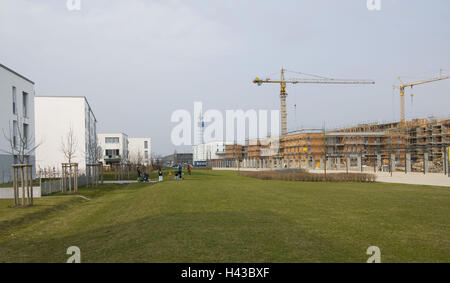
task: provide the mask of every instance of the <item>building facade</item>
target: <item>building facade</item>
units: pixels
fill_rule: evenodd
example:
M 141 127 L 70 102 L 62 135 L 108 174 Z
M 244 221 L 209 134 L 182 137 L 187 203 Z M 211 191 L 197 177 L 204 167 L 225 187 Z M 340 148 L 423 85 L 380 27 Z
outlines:
M 34 99 L 35 93 L 34 82 L 10 69 L 0 63 L 0 151 L 0 183 L 12 182 L 12 165 L 20 162 L 21 157 L 16 154 L 22 146 L 25 150 L 25 153 L 30 152 L 23 157 L 24 163 L 33 164 L 33 170 L 35 173 L 35 153 L 31 150 L 35 147 L 34 138 L 34 123 L 35 119 L 34 110 Z
M 147 165 L 151 165 L 151 139 L 152 138 L 149 137 L 145 138 L 129 138 L 128 141 L 129 161 L 134 164 L 144 165 L 149 166 Z
M 450 119 L 433 118 L 409 120 L 403 125 L 399 122 L 365 124 L 328 131 L 321 130 L 301 131 L 288 134 L 279 139 L 279 148 L 274 140 L 248 143 L 244 146 L 238 145 L 226 145 L 223 164 L 236 166 L 235 162 L 228 162 L 238 160 L 244 164 L 250 164 L 254 166 L 261 166 L 274 163 L 277 167 L 302 168 L 312 169 L 316 168 L 343 169 L 347 167 L 357 167 L 360 171 L 369 166 L 368 170 L 384 170 L 415 172 L 449 172 L 448 164 L 450 157 Z M 271 142 L 274 146 L 268 146 Z
M 127 164 L 129 161 L 129 139 L 127 134 L 121 133 L 99 133 L 98 136 L 98 144 L 100 148 L 101 152 L 101 161 L 106 165 L 123 164 Z
M 210 143 L 195 145 L 193 147 L 193 165 L 196 166 L 207 166 L 208 161 L 212 160 L 221 159 L 223 155 L 225 149 L 225 145 L 224 142 L 210 142 Z
M 51 96 L 35 96 L 35 122 L 36 141 L 41 144 L 36 150 L 36 164 L 37 170 L 50 170 L 61 171 L 61 164 L 69 162 L 68 157 L 69 150 L 73 153 L 71 163 L 78 163 L 79 170 L 83 173 L 86 168 L 86 164 L 94 163 L 98 162 L 98 152 L 96 128 L 97 128 L 97 120 L 85 96 L 75 97 Z

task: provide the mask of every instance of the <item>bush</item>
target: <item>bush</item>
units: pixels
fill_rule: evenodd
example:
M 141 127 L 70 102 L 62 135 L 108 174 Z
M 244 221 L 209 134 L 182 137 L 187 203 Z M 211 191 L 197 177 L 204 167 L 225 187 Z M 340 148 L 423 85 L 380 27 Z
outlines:
M 252 172 L 240 172 L 241 176 L 256 178 L 264 180 L 275 180 L 294 181 L 317 182 L 376 182 L 376 175 L 372 174 L 362 173 L 331 173 L 323 174 L 309 173 L 303 170 L 296 170 L 296 172 L 289 171 L 283 172 L 283 170 L 276 171 Z

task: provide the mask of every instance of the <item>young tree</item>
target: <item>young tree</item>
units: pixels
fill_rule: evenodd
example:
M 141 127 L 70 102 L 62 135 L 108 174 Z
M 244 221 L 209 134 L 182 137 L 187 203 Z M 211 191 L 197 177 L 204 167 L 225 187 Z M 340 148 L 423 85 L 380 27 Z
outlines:
M 61 139 L 61 151 L 64 155 L 68 163 L 70 164 L 76 157 L 77 150 L 78 144 L 77 138 L 74 133 L 72 125 L 64 138 Z
M 69 168 L 69 176 L 68 174 L 69 180 L 69 190 L 71 193 L 72 187 L 72 174 L 73 176 L 72 166 L 73 162 L 76 157 L 78 145 L 78 141 L 71 125 L 69 129 L 69 130 L 66 135 L 66 136 L 61 138 L 61 151 L 64 155 L 67 161 L 68 165 L 69 166 L 63 165 L 63 171 L 62 173 L 64 177 L 66 174 L 66 169 Z M 63 177 L 65 183 L 65 176 L 64 178 Z M 64 187 L 63 185 L 63 189 L 64 191 Z
M 35 142 L 34 135 L 28 124 L 24 123 L 23 119 L 17 114 L 16 120 L 8 122 L 9 130 L 2 129 L 4 137 L 9 145 L 9 149 L 0 149 L 3 152 L 11 156 L 14 160 L 15 166 L 13 166 L 14 170 L 13 178 L 15 201 L 15 205 L 18 205 L 18 199 L 19 177 L 22 188 L 22 205 L 25 205 L 25 189 L 27 190 L 29 203 L 31 206 L 33 203 L 32 191 L 29 186 L 32 181 L 32 174 L 29 165 L 24 166 L 30 162 L 29 157 L 36 149 L 40 144 Z
M 140 166 L 143 165 L 144 158 L 142 153 L 140 149 L 138 149 L 136 153 L 133 157 L 133 158 L 132 162 L 136 165 Z
M 25 164 L 29 162 L 29 157 L 40 145 L 40 143 L 36 143 L 34 137 L 33 131 L 31 131 L 29 127 L 25 122 L 24 124 L 22 119 L 18 116 L 16 121 L 9 122 L 9 130 L 2 129 L 4 137 L 10 147 L 7 149 L 0 149 L 0 151 L 12 156 L 12 157 L 16 159 L 19 164 Z

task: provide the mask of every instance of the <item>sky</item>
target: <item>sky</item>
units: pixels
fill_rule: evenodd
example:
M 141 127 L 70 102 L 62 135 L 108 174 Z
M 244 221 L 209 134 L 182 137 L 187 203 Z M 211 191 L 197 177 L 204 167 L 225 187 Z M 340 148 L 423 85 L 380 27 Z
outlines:
M 177 124 L 170 121 L 174 110 L 185 109 L 192 113 L 194 101 L 202 101 L 204 110 L 213 109 L 221 110 L 279 109 L 279 85 L 257 86 L 251 82 L 256 77 L 277 79 L 282 66 L 289 70 L 335 78 L 372 79 L 377 84 L 358 86 L 299 85 L 288 86 L 288 130 L 304 128 L 334 128 L 362 123 L 400 120 L 399 92 L 392 89 L 400 75 L 405 82 L 438 76 L 442 68 L 444 74 L 450 75 L 450 0 L 381 0 L 381 11 L 367 10 L 366 0 L 87 0 L 81 0 L 81 10 L 67 10 L 66 0 L 0 0 L 0 62 L 36 82 L 36 95 L 86 96 L 98 120 L 98 132 L 123 132 L 132 137 L 152 137 L 152 154 L 166 155 L 178 151 L 190 151 L 189 147 L 176 148 L 171 141 L 171 131 Z M 432 116 L 450 117 L 450 80 L 415 87 L 413 100 L 407 94 L 406 113 L 407 119 Z M 288 78 L 300 76 L 289 73 Z

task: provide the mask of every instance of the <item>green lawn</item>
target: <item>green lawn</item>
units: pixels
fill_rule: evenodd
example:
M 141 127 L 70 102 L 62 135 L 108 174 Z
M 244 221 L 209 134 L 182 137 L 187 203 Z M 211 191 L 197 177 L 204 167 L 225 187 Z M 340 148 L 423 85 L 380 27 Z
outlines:
M 164 182 L 159 184 L 106 185 L 99 189 L 81 189 L 80 193 L 92 200 L 64 196 L 48 197 L 36 200 L 37 207 L 29 208 L 11 208 L 12 200 L 0 200 L 0 262 L 63 262 L 67 261 L 66 249 L 70 246 L 80 246 L 82 262 L 363 262 L 367 261 L 366 249 L 373 245 L 380 247 L 382 262 L 450 262 L 450 188 L 376 183 L 312 183 L 277 181 L 266 181 L 238 176 L 235 172 L 201 171 L 194 170 L 194 174 L 181 181 Z

